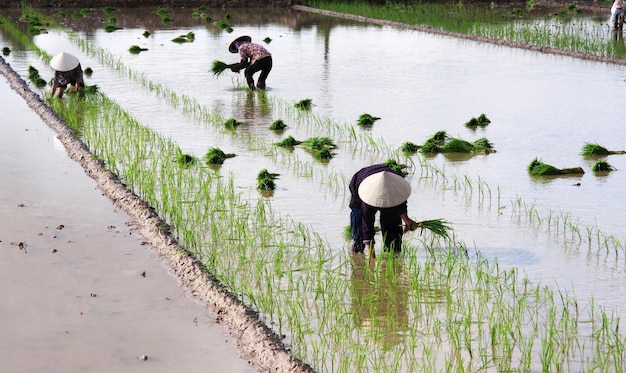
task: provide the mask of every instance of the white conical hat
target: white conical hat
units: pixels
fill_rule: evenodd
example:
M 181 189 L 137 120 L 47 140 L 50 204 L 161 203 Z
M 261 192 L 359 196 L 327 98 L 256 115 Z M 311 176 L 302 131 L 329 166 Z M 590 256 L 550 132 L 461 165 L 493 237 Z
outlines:
M 406 202 L 411 193 L 411 188 L 410 183 L 401 176 L 391 172 L 383 171 L 369 176 L 362 181 L 358 189 L 359 196 L 362 201 L 371 206 L 382 208 L 394 207 Z
M 51 59 L 50 65 L 54 70 L 62 72 L 73 70 L 75 68 L 80 64 L 78 58 L 68 53 L 63 52 L 58 54 Z

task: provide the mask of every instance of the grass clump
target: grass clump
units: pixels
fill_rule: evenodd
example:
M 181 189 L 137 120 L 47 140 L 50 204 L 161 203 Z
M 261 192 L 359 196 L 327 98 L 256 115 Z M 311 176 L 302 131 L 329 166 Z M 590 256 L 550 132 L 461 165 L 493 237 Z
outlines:
M 127 50 L 131 53 L 134 54 L 138 54 L 143 51 L 147 51 L 149 49 L 145 48 L 142 48 L 137 45 L 133 45 Z
M 284 122 L 283 120 L 280 119 L 276 120 L 270 125 L 269 129 L 272 130 L 283 130 L 288 127 L 287 126 Z
M 302 110 L 310 110 L 312 106 L 312 99 L 304 99 L 295 103 L 294 105 L 297 109 Z
M 364 113 L 359 116 L 357 123 L 360 126 L 371 126 L 375 123 L 374 122 L 380 119 L 382 119 L 381 118 L 373 116 L 367 113 Z
M 481 114 L 478 118 L 474 117 L 472 118 L 467 122 L 465 124 L 466 127 L 474 129 L 478 127 L 484 127 L 490 124 L 491 120 L 487 118 L 485 114 Z
M 271 191 L 275 190 L 276 186 L 275 181 L 278 177 L 280 175 L 275 173 L 271 173 L 266 169 L 262 169 L 257 176 L 257 189 L 264 191 Z
M 603 156 L 617 154 L 626 154 L 626 151 L 621 150 L 619 151 L 612 151 L 596 143 L 592 143 L 586 142 L 582 149 L 581 155 L 589 157 L 598 156 Z
M 314 137 L 306 140 L 302 143 L 305 149 L 312 154 L 315 159 L 331 159 L 334 155 L 331 150 L 336 148 L 336 146 L 329 137 Z
M 226 159 L 235 157 L 236 154 L 229 153 L 225 153 L 219 148 L 210 148 L 207 152 L 204 157 L 206 163 L 210 165 L 219 165 L 223 164 Z
M 606 161 L 602 160 L 595 163 L 592 167 L 592 171 L 595 172 L 609 172 L 614 171 L 617 169 L 615 167 L 611 165 Z
M 560 169 L 552 165 L 544 163 L 540 159 L 536 158 L 528 165 L 527 169 L 530 174 L 534 176 L 553 176 L 573 174 L 584 174 L 584 170 L 580 167 Z
M 298 145 L 302 144 L 302 141 L 299 141 L 292 137 L 293 136 L 288 136 L 288 137 L 279 142 L 275 143 L 276 146 L 287 148 L 292 148 Z

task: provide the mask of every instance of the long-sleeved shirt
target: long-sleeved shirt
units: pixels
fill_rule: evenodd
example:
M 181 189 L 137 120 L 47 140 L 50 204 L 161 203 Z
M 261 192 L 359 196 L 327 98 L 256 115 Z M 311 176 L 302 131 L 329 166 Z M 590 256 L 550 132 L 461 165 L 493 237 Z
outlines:
M 238 50 L 241 57 L 241 63 L 248 62 L 248 61 L 252 64 L 259 60 L 263 58 L 272 55 L 266 48 L 261 45 L 253 43 L 244 43 L 238 46 Z

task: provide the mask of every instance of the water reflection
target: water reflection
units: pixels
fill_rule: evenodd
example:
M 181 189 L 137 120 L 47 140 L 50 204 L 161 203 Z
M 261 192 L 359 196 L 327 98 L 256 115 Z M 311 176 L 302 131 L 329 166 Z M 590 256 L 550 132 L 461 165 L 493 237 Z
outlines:
M 403 275 L 403 262 L 400 256 L 390 254 L 378 262 L 370 261 L 365 254 L 356 253 L 352 255 L 351 293 L 352 315 L 355 324 L 363 328 L 373 340 L 387 350 L 401 343 L 408 327 L 408 313 L 407 309 L 408 293 L 408 285 L 402 281 Z

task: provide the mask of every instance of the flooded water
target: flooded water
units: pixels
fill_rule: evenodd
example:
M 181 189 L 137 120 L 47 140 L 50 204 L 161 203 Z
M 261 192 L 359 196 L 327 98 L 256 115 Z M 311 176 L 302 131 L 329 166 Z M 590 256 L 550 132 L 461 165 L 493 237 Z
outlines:
M 424 158 L 446 176 L 425 175 L 419 168 L 420 154 L 405 159 L 417 165 L 408 177 L 413 187 L 408 213 L 416 220 L 443 218 L 451 222 L 456 234 L 470 248 L 507 267 L 515 267 L 535 281 L 572 290 L 582 303 L 590 300 L 623 313 L 626 293 L 625 231 L 626 211 L 626 155 L 613 155 L 603 158 L 618 170 L 606 175 L 597 175 L 590 169 L 597 159 L 586 159 L 579 154 L 585 142 L 600 144 L 611 150 L 626 150 L 626 137 L 621 116 L 626 88 L 624 67 L 380 26 L 375 26 L 281 9 L 258 12 L 231 10 L 234 33 L 227 33 L 190 16 L 190 9 L 170 15 L 175 20 L 166 26 L 149 10 L 126 10 L 114 14 L 121 29 L 108 34 L 98 22 L 70 21 L 79 36 L 110 53 L 131 70 L 219 112 L 225 118 L 233 117 L 246 123 L 240 130 L 275 142 L 289 135 L 301 140 L 314 136 L 330 136 L 338 143 L 337 155 L 328 163 L 312 161 L 315 171 L 339 176 L 346 185 L 352 174 L 363 166 L 388 160 L 387 147 L 397 149 L 407 140 L 419 145 L 439 130 L 471 142 L 485 136 L 494 146 L 497 153 L 470 157 L 436 156 Z M 242 139 L 172 107 L 150 91 L 84 51 L 59 31 L 35 36 L 36 44 L 52 56 L 64 50 L 78 56 L 83 66 L 95 70 L 86 83 L 97 86 L 145 125 L 173 139 L 184 151 L 200 157 L 212 146 L 238 155 L 222 165 L 222 172 L 235 174 L 236 185 L 249 199 L 261 198 L 256 190 L 256 175 L 262 167 L 281 174 L 271 203 L 279 213 L 311 226 L 337 250 L 348 250 L 342 231 L 349 224 L 347 187 L 334 192 L 295 172 L 291 166 L 260 155 Z M 291 127 L 279 135 L 266 129 L 271 122 L 281 117 L 280 102 L 292 103 L 306 98 L 313 100 L 312 114 L 337 122 L 355 125 L 360 114 L 368 113 L 382 118 L 370 129 L 355 128 L 357 133 L 368 131 L 382 149 L 378 152 L 342 146 L 347 135 L 322 131 L 319 126 Z M 209 72 L 213 60 L 236 62 L 237 56 L 226 51 L 229 44 L 237 35 L 250 35 L 256 43 L 267 37 L 275 65 L 267 81 L 268 109 L 259 96 L 243 89 L 244 77 L 227 71 L 217 79 Z M 53 73 L 31 52 L 21 51 L 7 35 L 1 35 L 0 46 L 10 45 L 13 52 L 5 59 L 26 78 L 28 65 L 34 65 L 47 80 Z M 536 157 L 559 168 L 583 167 L 585 175 L 556 178 L 532 178 L 525 168 Z M 597 230 L 621 243 L 621 248 L 598 254 L 596 242 L 588 243 L 589 233 Z M 466 121 L 483 113 L 492 121 L 487 127 L 474 130 L 465 127 Z M 562 218 L 579 228 L 582 237 L 562 232 L 562 225 L 548 224 Z M 196 35 L 194 43 L 176 44 L 171 39 L 191 31 Z M 127 52 L 132 44 L 149 50 L 136 55 Z M 306 152 L 296 149 L 302 159 L 311 158 Z M 152 34 L 147 38 L 141 35 L 148 29 Z M 546 220 L 539 224 L 536 215 Z M 216 11 L 212 18 L 223 16 Z

